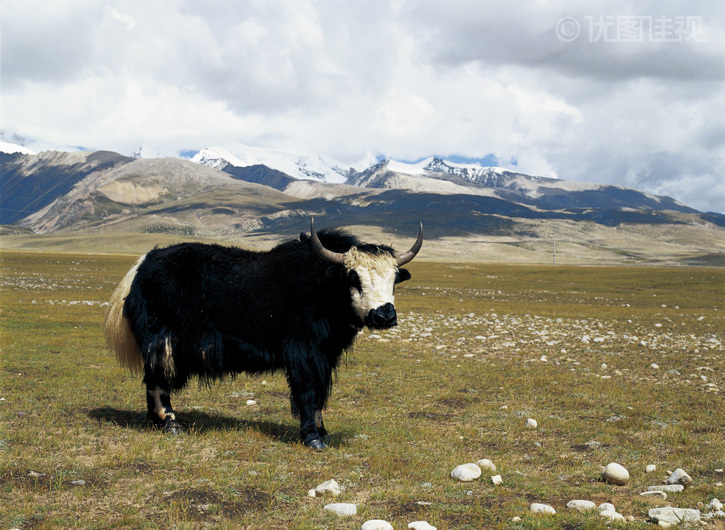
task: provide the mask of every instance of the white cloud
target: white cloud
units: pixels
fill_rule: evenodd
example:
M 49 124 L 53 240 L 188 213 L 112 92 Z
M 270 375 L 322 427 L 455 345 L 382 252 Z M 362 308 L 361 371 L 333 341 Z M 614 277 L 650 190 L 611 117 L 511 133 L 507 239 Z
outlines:
M 725 10 L 716 2 L 567 2 L 521 4 L 472 0 L 360 1 L 342 3 L 330 0 L 223 1 L 111 0 L 102 4 L 88 0 L 71 0 L 61 3 L 11 0 L 0 5 L 2 98 L 1 133 L 37 140 L 33 148 L 79 146 L 131 153 L 143 142 L 165 152 L 236 142 L 303 152 L 322 152 L 351 164 L 383 154 L 403 159 L 454 154 L 480 158 L 492 152 L 502 161 L 517 159 L 519 170 L 564 178 L 607 182 L 665 193 L 701 209 L 725 211 L 725 192 L 722 188 L 725 144 L 724 40 Z M 600 15 L 649 17 L 699 15 L 703 42 L 592 42 L 590 31 Z M 566 42 L 556 35 L 557 21 L 570 16 L 581 28 L 577 38 Z

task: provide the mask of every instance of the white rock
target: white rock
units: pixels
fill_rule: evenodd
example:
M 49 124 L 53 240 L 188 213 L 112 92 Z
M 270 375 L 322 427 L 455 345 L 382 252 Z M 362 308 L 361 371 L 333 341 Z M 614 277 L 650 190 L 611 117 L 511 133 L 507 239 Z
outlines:
M 723 510 L 723 503 L 716 498 L 713 498 L 707 506 L 709 510 L 715 511 L 719 511 Z
M 641 492 L 639 496 L 651 497 L 655 497 L 660 498 L 666 500 L 667 498 L 667 493 L 663 491 L 659 490 L 654 490 L 650 491 Z
M 410 529 L 417 530 L 437 530 L 437 528 L 431 525 L 425 521 L 416 521 L 408 524 L 408 528 Z
M 656 471 L 656 465 L 652 464 L 646 466 L 645 471 L 647 473 L 651 473 Z
M 316 487 L 316 493 L 323 495 L 328 493 L 334 496 L 340 495 L 341 489 L 339 485 L 336 480 L 332 479 L 327 481 L 326 481 Z
M 357 508 L 355 504 L 343 503 L 335 503 L 324 506 L 324 510 L 335 514 L 340 517 L 353 516 L 357 514 Z
M 662 507 L 660 508 L 654 508 L 649 510 L 648 513 L 649 518 L 658 523 L 664 522 L 673 525 L 683 523 L 690 523 L 700 521 L 700 510 L 668 507 Z
M 598 506 L 598 510 L 601 512 L 616 512 L 616 509 L 613 504 L 609 503 L 603 503 Z
M 460 465 L 453 469 L 451 473 L 451 477 L 458 480 L 462 482 L 469 482 L 473 481 L 477 479 L 481 476 L 481 470 L 479 466 L 475 464 L 470 463 Z
M 520 522 L 521 520 L 521 518 L 517 516 L 516 516 L 511 519 L 512 522 Z
M 476 465 L 483 471 L 492 472 L 496 472 L 497 470 L 496 466 L 495 466 L 491 460 L 487 459 L 482 459 L 478 461 L 477 460 Z
M 630 477 L 626 468 L 617 463 L 612 462 L 606 466 L 601 475 L 604 480 L 609 483 L 619 485 L 623 485 L 627 483 Z
M 314 489 L 310 489 L 308 492 L 308 497 L 313 498 L 317 497 L 316 496 L 316 490 Z
M 382 520 L 369 520 L 362 524 L 361 530 L 394 530 L 392 525 L 386 521 Z
M 567 508 L 583 512 L 591 510 L 595 510 L 597 507 L 595 503 L 591 501 L 587 500 L 572 500 L 567 503 Z
M 246 403 L 247 406 L 255 406 L 257 405 L 257 401 L 255 400 L 250 400 L 252 399 L 246 401 Z
M 539 503 L 532 503 L 529 508 L 530 512 L 535 513 L 539 513 L 552 515 L 556 514 L 556 510 L 552 507 L 548 505 Z
M 646 489 L 649 491 L 661 491 L 669 493 L 675 493 L 680 492 L 684 490 L 684 486 L 677 484 L 679 485 L 660 485 L 650 486 Z
M 537 421 L 535 419 L 529 418 L 528 418 L 526 422 L 526 426 L 527 428 L 536 429 L 538 425 Z
M 658 369 L 659 367 L 659 365 L 655 363 L 652 363 L 650 366 L 650 368 L 654 369 Z
M 496 475 L 491 477 L 492 482 L 494 485 L 498 485 L 502 484 L 502 476 L 500 475 Z
M 71 481 L 71 484 L 79 486 L 84 486 L 86 485 L 86 481 L 79 479 L 80 480 L 75 480 Z
M 667 484 L 680 484 L 684 486 L 688 485 L 692 483 L 692 479 L 682 468 L 677 468 L 670 476 L 667 480 Z
M 606 510 L 608 511 L 604 511 L 600 512 L 600 516 L 604 517 L 610 520 L 619 520 L 623 521 L 626 519 L 622 515 L 615 511 L 614 511 Z

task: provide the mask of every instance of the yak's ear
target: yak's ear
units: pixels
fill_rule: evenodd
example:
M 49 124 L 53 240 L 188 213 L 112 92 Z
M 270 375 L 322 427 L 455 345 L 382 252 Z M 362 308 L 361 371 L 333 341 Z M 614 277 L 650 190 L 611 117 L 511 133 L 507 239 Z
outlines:
M 411 279 L 411 275 L 409 271 L 407 269 L 401 268 L 402 269 L 398 269 L 395 282 L 397 283 L 401 283 L 410 279 Z
M 309 241 L 310 237 L 307 233 L 303 232 L 301 232 L 299 238 L 299 239 L 301 242 L 305 242 Z

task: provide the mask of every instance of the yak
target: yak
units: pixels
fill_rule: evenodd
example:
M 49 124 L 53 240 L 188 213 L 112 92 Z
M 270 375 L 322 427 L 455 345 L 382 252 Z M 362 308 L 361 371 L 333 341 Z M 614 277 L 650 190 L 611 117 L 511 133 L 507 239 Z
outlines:
M 243 372 L 253 374 L 283 371 L 289 384 L 292 413 L 299 418 L 301 441 L 314 450 L 324 450 L 327 433 L 321 416 L 332 387 L 332 378 L 344 351 L 348 350 L 362 328 L 383 329 L 398 325 L 393 293 L 395 285 L 412 277 L 403 267 L 419 253 L 423 242 L 423 226 L 420 222 L 418 238 L 409 251 L 397 253 L 390 246 L 364 243 L 341 229 L 325 229 L 317 233 L 311 217 L 309 236 L 303 232 L 297 239 L 280 244 L 268 251 L 253 251 L 213 244 L 183 243 L 149 251 L 132 266 L 111 297 L 105 323 L 105 340 L 121 365 L 138 375 L 143 374 L 149 418 L 166 432 L 178 435 L 186 427 L 176 419 L 169 395 L 185 387 L 192 375 L 207 383 Z

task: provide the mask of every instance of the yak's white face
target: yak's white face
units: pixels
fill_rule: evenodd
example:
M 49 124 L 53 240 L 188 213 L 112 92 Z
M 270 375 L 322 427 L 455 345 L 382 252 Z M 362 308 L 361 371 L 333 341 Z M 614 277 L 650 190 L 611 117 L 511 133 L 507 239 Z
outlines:
M 397 317 L 394 305 L 394 288 L 399 278 L 399 271 L 394 257 L 386 253 L 374 254 L 359 251 L 354 247 L 345 253 L 344 264 L 352 281 L 351 296 L 354 309 L 361 321 L 371 328 L 388 328 L 397 324 Z

